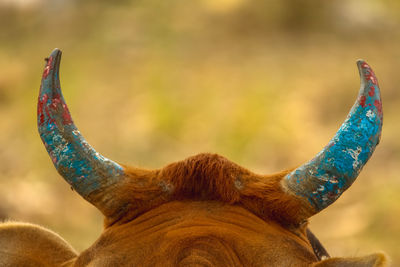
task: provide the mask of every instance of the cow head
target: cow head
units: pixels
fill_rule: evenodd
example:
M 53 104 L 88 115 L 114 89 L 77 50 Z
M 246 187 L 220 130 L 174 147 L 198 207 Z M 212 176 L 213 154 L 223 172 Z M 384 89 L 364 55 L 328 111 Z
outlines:
M 99 209 L 105 215 L 105 229 L 99 240 L 75 261 L 78 266 L 96 262 L 100 266 L 106 262 L 110 264 L 156 265 L 203 264 L 227 266 L 237 265 L 252 266 L 290 266 L 306 266 L 319 263 L 319 255 L 311 233 L 307 229 L 307 219 L 332 204 L 353 183 L 373 152 L 380 139 L 382 124 L 382 108 L 378 83 L 373 71 L 367 63 L 361 60 L 357 62 L 361 80 L 361 86 L 358 97 L 347 118 L 329 144 L 310 161 L 295 169 L 271 175 L 256 174 L 217 154 L 200 154 L 155 170 L 140 169 L 117 163 L 101 155 L 87 143 L 73 122 L 61 92 L 59 77 L 61 50 L 55 49 L 47 60 L 40 90 L 38 108 L 38 127 L 41 138 L 57 170 L 76 192 Z M 371 256 L 372 263 L 383 259 L 380 255 Z

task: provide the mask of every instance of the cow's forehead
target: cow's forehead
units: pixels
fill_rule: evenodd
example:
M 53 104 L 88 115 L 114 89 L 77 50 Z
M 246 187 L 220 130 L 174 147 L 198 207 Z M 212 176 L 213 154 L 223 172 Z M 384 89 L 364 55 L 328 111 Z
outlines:
M 304 263 L 316 261 L 312 248 L 303 232 L 293 232 L 272 221 L 263 220 L 242 207 L 225 204 L 217 201 L 173 201 L 160 206 L 147 212 L 127 223 L 119 225 L 114 225 L 106 229 L 98 241 L 79 258 L 83 261 L 91 261 L 91 255 L 106 255 L 101 252 L 105 252 L 115 247 L 119 247 L 111 258 L 117 262 L 126 255 L 130 255 L 133 265 L 137 263 L 145 264 L 151 264 L 151 260 L 163 259 L 166 264 L 177 266 L 181 263 L 189 264 L 191 260 L 208 261 L 213 266 L 226 266 L 229 262 L 228 266 L 255 266 L 268 263 L 281 262 L 283 257 L 297 263 L 299 258 L 303 259 Z M 142 263 L 144 254 L 149 263 Z M 287 250 L 276 250 L 276 247 L 285 247 Z

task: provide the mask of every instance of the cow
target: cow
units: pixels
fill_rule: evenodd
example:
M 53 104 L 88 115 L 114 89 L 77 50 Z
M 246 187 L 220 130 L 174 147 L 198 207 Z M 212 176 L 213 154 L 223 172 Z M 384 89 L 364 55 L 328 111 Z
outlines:
M 59 75 L 61 51 L 56 48 L 46 60 L 38 100 L 38 128 L 40 136 L 57 171 L 79 195 L 92 204 L 104 215 L 104 229 L 101 235 L 90 248 L 78 253 L 57 234 L 40 226 L 26 223 L 11 222 L 0 224 L 0 266 L 265 266 L 387 266 L 387 257 L 382 253 L 350 258 L 331 257 L 308 228 L 308 219 L 335 202 L 354 181 L 380 141 L 383 116 L 379 86 L 373 70 L 364 60 L 357 61 L 361 82 L 361 86 L 358 97 L 345 121 L 326 147 L 310 161 L 296 168 L 269 175 L 257 174 L 217 154 L 199 154 L 154 170 L 133 167 L 115 162 L 103 156 L 87 143 L 73 122 L 61 91 Z

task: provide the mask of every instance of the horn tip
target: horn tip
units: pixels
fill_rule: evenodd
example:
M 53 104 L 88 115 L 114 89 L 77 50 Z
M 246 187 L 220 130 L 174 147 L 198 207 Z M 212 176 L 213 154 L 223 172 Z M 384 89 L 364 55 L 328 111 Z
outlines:
M 365 60 L 361 59 L 359 59 L 356 61 L 357 65 L 361 65 L 361 64 L 365 63 Z
M 45 65 L 42 77 L 42 83 L 45 81 L 49 80 L 48 76 L 49 77 L 53 76 L 58 70 L 61 58 L 61 54 L 62 54 L 61 50 L 57 48 L 56 47 L 46 59 L 45 57 Z
M 369 66 L 366 62 L 366 61 L 362 59 L 358 59 L 356 62 L 358 68 L 360 72 L 361 73 L 362 73 L 362 69 L 366 67 L 366 66 L 370 67 Z
M 45 58 L 46 63 L 49 63 L 49 59 L 50 60 L 55 63 L 57 60 L 58 62 L 61 57 L 62 53 L 62 51 L 60 49 L 56 48 L 51 52 L 52 53 L 48 56 L 50 57 Z
M 49 56 L 54 56 L 61 55 L 62 51 L 60 50 L 62 49 L 56 48 L 51 52 L 51 55 Z

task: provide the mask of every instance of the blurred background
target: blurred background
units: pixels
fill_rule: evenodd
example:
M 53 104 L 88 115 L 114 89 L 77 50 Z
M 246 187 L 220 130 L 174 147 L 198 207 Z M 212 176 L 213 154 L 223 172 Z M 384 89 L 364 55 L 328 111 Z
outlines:
M 55 170 L 38 135 L 36 125 L 36 104 L 44 60 L 55 47 L 62 48 L 61 79 L 63 92 L 76 124 L 89 142 L 102 154 L 116 161 L 146 168 L 157 168 L 200 152 L 216 152 L 258 173 L 272 173 L 301 164 L 310 159 L 325 146 L 344 120 L 358 93 L 359 78 L 355 62 L 362 57 L 373 67 L 381 85 L 385 118 L 381 143 L 355 183 L 336 203 L 311 219 L 311 228 L 333 256 L 359 256 L 377 251 L 384 251 L 393 259 L 393 266 L 400 266 L 400 139 L 399 109 L 400 105 L 400 0 L 341 0 L 333 1 L 287 0 L 276 1 L 224 0 L 163 1 L 155 0 L 117 1 L 81 0 L 0 0 L 0 218 L 41 224 L 59 233 L 79 251 L 89 247 L 102 232 L 102 215 L 73 191 Z

